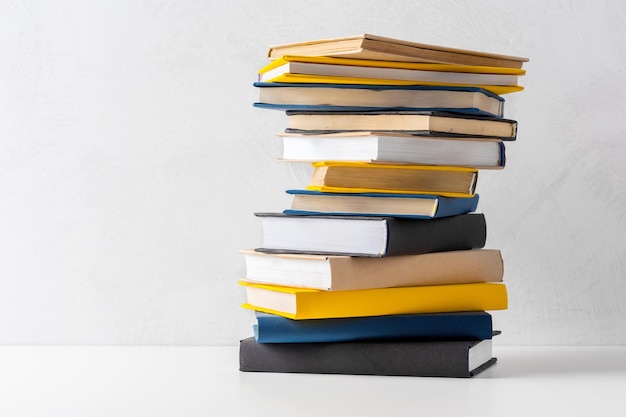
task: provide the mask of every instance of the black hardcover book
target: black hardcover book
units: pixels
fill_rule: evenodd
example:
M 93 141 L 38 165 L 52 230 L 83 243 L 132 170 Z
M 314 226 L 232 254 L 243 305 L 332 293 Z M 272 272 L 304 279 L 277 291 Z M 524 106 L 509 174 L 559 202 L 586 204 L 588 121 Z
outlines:
M 262 219 L 263 231 L 263 246 L 254 250 L 269 253 L 295 253 L 328 254 L 356 256 L 386 256 L 405 255 L 482 248 L 486 241 L 486 222 L 483 213 L 474 213 L 433 219 L 357 216 L 290 215 L 282 213 L 254 213 Z
M 439 377 L 472 377 L 495 363 L 497 359 L 492 356 L 492 345 L 491 340 L 394 341 L 315 343 L 293 343 L 265 344 L 257 343 L 253 336 L 240 342 L 240 372 L 305 373 L 324 374 L 374 375 L 397 376 Z

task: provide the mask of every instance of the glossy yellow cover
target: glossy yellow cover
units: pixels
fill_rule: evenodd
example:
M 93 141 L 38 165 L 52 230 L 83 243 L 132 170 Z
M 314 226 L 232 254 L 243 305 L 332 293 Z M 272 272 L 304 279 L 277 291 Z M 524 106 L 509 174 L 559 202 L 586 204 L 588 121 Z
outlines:
M 441 166 L 396 164 L 371 163 L 365 162 L 335 161 L 321 161 L 312 163 L 312 167 L 331 166 L 346 166 L 363 167 L 370 166 L 375 168 L 411 170 L 424 170 L 447 171 L 470 172 L 477 172 L 477 169 L 473 168 L 454 166 Z
M 434 192 L 419 190 L 395 190 L 371 188 L 349 188 L 326 186 L 316 186 L 310 185 L 305 188 L 311 191 L 315 191 L 333 193 L 375 193 L 398 194 L 432 195 L 447 197 L 470 198 L 474 196 L 474 193 L 441 192 Z
M 258 74 L 263 74 L 289 62 L 297 62 L 352 66 L 388 68 L 428 71 L 509 75 L 521 76 L 525 74 L 525 70 L 521 69 L 483 66 L 474 66 L 449 64 L 402 62 L 323 57 L 284 56 L 271 62 L 260 70 Z M 415 85 L 438 86 L 464 86 L 479 87 L 498 95 L 522 91 L 524 87 L 517 85 L 510 86 L 492 85 L 482 85 L 454 83 L 433 82 L 376 78 L 359 78 L 336 76 L 284 73 L 268 80 L 268 82 L 291 83 L 336 84 L 388 85 Z
M 346 58 L 303 56 L 284 56 L 269 63 L 258 72 L 262 74 L 289 62 L 296 62 L 313 63 L 337 65 L 390 68 L 430 71 L 494 74 L 523 76 L 526 72 L 522 69 L 498 67 L 433 63 L 424 63 L 389 61 L 370 60 Z
M 357 167 L 363 168 L 366 167 L 371 167 L 375 169 L 391 169 L 445 171 L 472 172 L 477 178 L 478 173 L 477 169 L 473 168 L 453 166 L 434 166 L 418 165 L 369 163 L 365 162 L 347 162 L 321 161 L 312 163 L 313 168 L 326 166 Z M 438 195 L 448 197 L 456 197 L 467 198 L 472 197 L 475 193 L 446 192 L 440 191 L 436 192 L 432 192 L 421 190 L 400 190 L 367 188 L 348 188 L 320 185 L 322 186 L 310 185 L 305 189 L 316 191 L 339 193 L 381 193 Z
M 328 291 L 256 284 L 240 281 L 240 285 L 270 292 L 279 292 L 289 294 L 295 297 L 296 309 L 295 313 L 280 311 L 269 305 L 253 305 L 249 303 L 242 304 L 244 308 L 270 313 L 293 319 L 314 319 L 411 314 L 471 311 L 502 310 L 508 307 L 506 286 L 501 283 L 482 283 L 390 288 L 362 290 Z

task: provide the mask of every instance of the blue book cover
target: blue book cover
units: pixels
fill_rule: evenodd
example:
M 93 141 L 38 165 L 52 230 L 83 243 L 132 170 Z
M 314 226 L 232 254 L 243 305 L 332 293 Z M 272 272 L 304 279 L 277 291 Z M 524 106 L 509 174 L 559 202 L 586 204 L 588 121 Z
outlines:
M 446 197 L 434 195 L 406 194 L 368 193 L 335 193 L 323 192 L 312 190 L 306 190 L 292 189 L 285 192 L 292 195 L 306 195 L 332 198 L 340 196 L 352 198 L 359 197 L 364 197 L 380 199 L 390 198 L 407 199 L 417 199 L 433 201 L 434 210 L 429 214 L 397 214 L 385 212 L 376 212 L 358 213 L 346 211 L 319 211 L 296 209 L 286 209 L 282 213 L 296 215 L 338 215 L 349 216 L 360 215 L 390 217 L 425 218 L 423 219 L 446 217 L 468 213 L 476 211 L 480 195 L 476 194 L 471 197 Z
M 370 340 L 427 339 L 443 340 L 448 339 L 474 339 L 478 340 L 491 339 L 493 334 L 492 318 L 489 313 L 483 311 L 471 312 L 424 314 L 378 316 L 328 319 L 294 320 L 279 316 L 255 311 L 257 323 L 253 325 L 254 337 L 258 343 L 311 343 Z
M 469 115 L 503 117 L 504 99 L 500 96 L 478 87 L 446 86 L 402 85 L 371 85 L 349 84 L 326 84 L 304 83 L 300 84 L 268 82 L 256 82 L 252 85 L 258 88 L 288 88 L 292 87 L 313 89 L 326 88 L 345 89 L 343 90 L 354 89 L 380 91 L 400 90 L 411 91 L 451 91 L 481 94 L 499 102 L 499 110 L 491 112 L 477 107 L 466 107 L 452 106 L 448 107 L 432 106 L 415 107 L 409 106 L 398 106 L 394 107 L 384 106 L 344 106 L 336 105 L 289 103 L 284 104 L 261 102 L 254 103 L 254 107 L 284 111 L 289 110 L 312 111 L 379 111 L 392 109 L 418 111 L 438 111 L 471 114 Z

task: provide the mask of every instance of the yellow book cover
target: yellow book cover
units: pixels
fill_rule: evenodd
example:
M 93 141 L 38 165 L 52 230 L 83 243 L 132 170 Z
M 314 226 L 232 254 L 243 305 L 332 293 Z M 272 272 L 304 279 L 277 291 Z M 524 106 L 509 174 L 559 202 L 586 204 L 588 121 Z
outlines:
M 478 170 L 474 168 L 451 166 L 435 166 L 357 162 L 320 161 L 311 164 L 314 169 L 310 185 L 306 186 L 308 190 L 339 193 L 386 193 L 439 195 L 449 197 L 472 197 L 475 193 L 478 176 Z
M 267 73 L 270 70 L 290 62 L 316 63 L 321 64 L 352 66 L 417 70 L 448 72 L 471 73 L 514 75 L 521 76 L 525 75 L 526 71 L 522 69 L 499 67 L 468 65 L 433 63 L 424 63 L 372 60 L 328 57 L 296 56 L 287 55 L 270 62 L 259 71 L 259 74 Z
M 328 291 L 258 284 L 240 281 L 246 290 L 247 301 L 242 307 L 254 310 L 274 314 L 293 319 L 316 319 L 389 315 L 471 311 L 503 310 L 509 307 L 505 283 L 481 283 L 372 289 L 362 290 Z
M 499 95 L 524 90 L 517 83 L 517 77 L 525 74 L 525 70 L 509 68 L 444 64 L 418 63 L 319 57 L 303 57 L 285 56 L 269 63 L 259 71 L 259 81 L 287 83 L 343 84 L 386 85 L 466 86 L 479 87 Z M 299 64 L 302 69 L 297 69 Z

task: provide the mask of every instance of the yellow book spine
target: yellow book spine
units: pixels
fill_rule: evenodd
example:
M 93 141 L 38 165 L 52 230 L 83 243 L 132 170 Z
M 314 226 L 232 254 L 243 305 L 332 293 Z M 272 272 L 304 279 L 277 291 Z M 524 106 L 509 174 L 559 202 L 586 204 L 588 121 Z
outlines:
M 474 196 L 474 193 L 463 193 L 439 191 L 435 192 L 419 190 L 396 190 L 386 189 L 364 188 L 348 188 L 324 186 L 316 186 L 310 185 L 306 187 L 307 190 L 334 193 L 376 193 L 399 194 L 432 195 L 436 195 L 446 197 L 451 197 L 470 198 Z
M 505 283 L 474 283 L 472 284 L 460 284 L 429 286 L 339 291 L 317 291 L 313 290 L 299 291 L 297 289 L 284 287 L 263 286 L 265 289 L 293 293 L 296 298 L 297 311 L 293 314 L 272 310 L 262 306 L 254 306 L 247 303 L 242 306 L 254 310 L 269 312 L 294 319 L 316 319 L 391 315 L 470 311 L 503 310 L 509 307 Z
M 374 169 L 390 169 L 413 170 L 445 171 L 470 172 L 477 172 L 478 170 L 474 168 L 458 166 L 428 165 L 393 164 L 374 163 L 364 162 L 338 161 L 318 161 L 311 164 L 313 167 L 330 166 L 355 167 L 370 167 Z
M 298 62 L 350 66 L 371 67 L 401 69 L 429 71 L 469 73 L 496 74 L 522 76 L 527 72 L 523 69 L 503 67 L 497 67 L 473 65 L 446 64 L 444 63 L 427 63 L 396 61 L 369 60 L 363 59 L 333 57 L 313 56 L 302 56 L 286 55 L 269 63 L 258 72 L 264 73 L 288 62 Z

